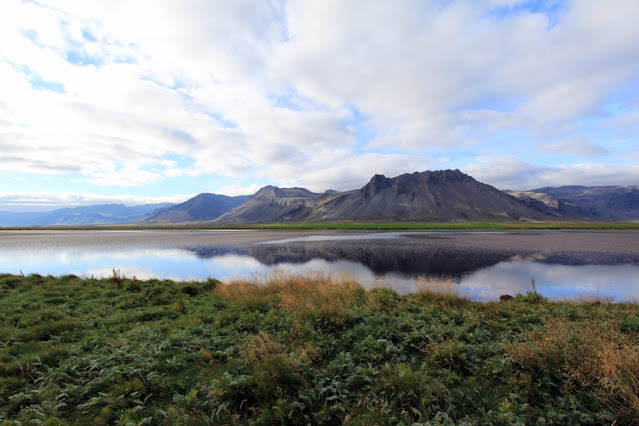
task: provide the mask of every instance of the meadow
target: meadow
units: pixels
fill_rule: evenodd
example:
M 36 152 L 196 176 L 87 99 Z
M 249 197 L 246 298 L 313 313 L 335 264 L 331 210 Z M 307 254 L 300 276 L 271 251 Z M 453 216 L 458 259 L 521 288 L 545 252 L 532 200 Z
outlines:
M 147 225 L 127 224 L 119 225 L 59 226 L 0 227 L 0 230 L 20 231 L 25 230 L 163 230 L 181 229 L 186 230 L 199 230 L 203 229 L 218 230 L 232 229 L 237 230 L 375 230 L 401 231 L 408 230 L 435 231 L 503 231 L 536 230 L 615 230 L 623 231 L 639 230 L 639 222 L 497 222 L 493 223 L 459 222 L 452 223 L 430 222 L 308 222 L 236 225 L 214 225 L 209 222 L 186 223 Z
M 115 270 L 109 279 L 85 279 L 74 276 L 0 275 L 0 423 L 13 424 L 357 424 L 636 424 L 639 420 L 639 306 L 635 303 L 614 303 L 593 299 L 550 301 L 533 291 L 504 302 L 479 303 L 456 294 L 450 283 L 423 281 L 419 292 L 402 296 L 389 289 L 365 290 L 353 280 L 312 273 L 301 276 L 276 273 L 259 279 L 224 283 L 211 279 L 200 282 L 128 279 Z

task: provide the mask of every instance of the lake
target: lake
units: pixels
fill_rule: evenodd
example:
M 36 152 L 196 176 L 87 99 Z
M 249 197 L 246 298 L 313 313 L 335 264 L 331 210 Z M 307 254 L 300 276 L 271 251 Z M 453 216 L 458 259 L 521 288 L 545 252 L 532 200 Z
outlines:
M 403 293 L 415 291 L 425 282 L 452 282 L 457 293 L 478 300 L 496 300 L 502 294 L 514 295 L 532 290 L 533 278 L 537 292 L 552 299 L 595 296 L 619 301 L 639 299 L 639 231 L 543 231 L 501 232 L 402 232 L 215 230 L 142 230 L 138 231 L 0 231 L 0 272 L 51 275 L 73 274 L 84 277 L 108 277 L 116 270 L 127 277 L 184 280 L 203 280 L 211 276 L 223 281 L 264 276 L 277 271 L 300 273 L 311 271 L 355 278 L 367 287 L 386 286 Z

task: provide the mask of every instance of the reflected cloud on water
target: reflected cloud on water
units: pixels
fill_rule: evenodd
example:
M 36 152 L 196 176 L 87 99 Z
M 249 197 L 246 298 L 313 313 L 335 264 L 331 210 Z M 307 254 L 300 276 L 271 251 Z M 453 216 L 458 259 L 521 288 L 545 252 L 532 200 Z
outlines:
M 451 279 L 461 295 L 480 300 L 496 300 L 502 294 L 524 294 L 532 289 L 531 278 L 535 280 L 536 288 L 542 295 L 555 299 L 588 295 L 613 298 L 617 300 L 636 300 L 639 295 L 639 264 L 615 264 L 614 257 L 603 259 L 552 254 L 543 256 L 533 253 L 517 253 L 507 250 L 483 250 L 466 248 L 414 246 L 409 240 L 395 239 L 392 243 L 368 238 L 357 241 L 333 241 L 328 244 L 325 240 L 297 241 L 280 244 L 259 244 L 243 247 L 202 246 L 181 248 L 81 249 L 0 250 L 0 271 L 12 273 L 35 273 L 57 275 L 73 274 L 85 277 L 109 277 L 116 269 L 126 276 L 141 279 L 203 280 L 211 277 L 226 280 L 263 276 L 275 270 L 296 274 L 311 271 L 322 271 L 330 275 L 351 277 L 369 288 L 380 286 L 391 287 L 402 294 L 417 290 L 415 279 L 419 277 L 436 280 Z

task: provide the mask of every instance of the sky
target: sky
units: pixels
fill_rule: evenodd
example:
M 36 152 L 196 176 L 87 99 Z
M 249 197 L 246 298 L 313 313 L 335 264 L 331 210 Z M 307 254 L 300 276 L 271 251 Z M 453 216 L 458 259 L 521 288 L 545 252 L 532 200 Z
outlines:
M 360 188 L 375 174 L 391 176 L 427 170 L 458 169 L 500 189 L 522 190 L 561 185 L 639 185 L 639 0 L 524 1 L 520 0 L 379 0 L 227 0 L 1 0 L 0 5 L 0 210 L 48 210 L 64 206 L 110 203 L 136 204 L 183 201 L 203 191 L 229 195 L 251 194 L 268 184 L 284 187 L 301 186 L 317 192 Z

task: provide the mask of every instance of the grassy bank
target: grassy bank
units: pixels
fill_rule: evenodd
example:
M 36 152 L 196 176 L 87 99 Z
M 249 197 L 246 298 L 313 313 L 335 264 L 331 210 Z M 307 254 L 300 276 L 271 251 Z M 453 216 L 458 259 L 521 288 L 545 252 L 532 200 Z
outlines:
M 401 296 L 388 289 L 364 290 L 357 283 L 320 276 L 270 276 L 264 286 L 249 282 L 220 283 L 214 280 L 204 282 L 136 281 L 115 275 L 109 279 L 81 279 L 74 276 L 53 277 L 0 275 L 0 422 L 53 424 L 408 424 L 503 424 L 548 422 L 566 424 L 631 424 L 639 421 L 639 307 L 635 304 L 608 304 L 597 301 L 549 302 L 534 293 L 500 303 L 478 303 L 427 289 L 417 294 Z
M 639 230 L 639 222 L 626 223 L 610 222 L 578 222 L 574 223 L 560 222 L 526 222 L 504 223 L 450 223 L 416 222 L 364 223 L 359 222 L 335 223 L 324 222 L 320 223 L 261 224 L 245 225 L 212 225 L 208 223 L 167 224 L 163 225 L 106 225 L 84 226 L 53 226 L 31 227 L 0 227 L 0 230 L 132 230 L 213 229 L 223 230 L 227 229 L 246 230 L 256 229 L 261 230 L 395 230 L 399 231 L 406 230 L 441 231 L 479 231 L 483 230 L 492 231 L 541 230 Z

